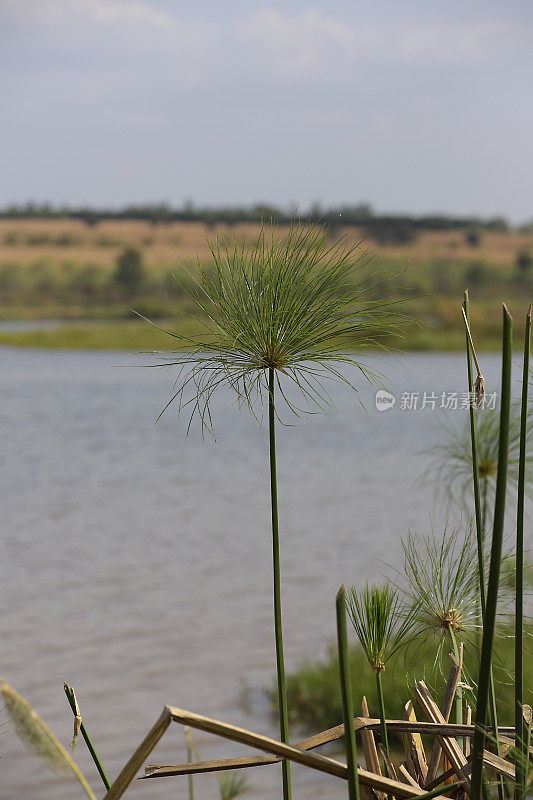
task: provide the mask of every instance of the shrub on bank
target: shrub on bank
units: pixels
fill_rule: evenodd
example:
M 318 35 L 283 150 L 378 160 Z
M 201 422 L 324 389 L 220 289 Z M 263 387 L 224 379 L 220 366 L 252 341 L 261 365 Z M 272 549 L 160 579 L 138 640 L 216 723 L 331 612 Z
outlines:
M 339 671 L 336 646 L 331 645 L 324 658 L 305 662 L 287 677 L 287 693 L 291 722 L 310 733 L 336 726 L 342 718 L 342 708 L 338 677 Z M 411 696 L 414 681 L 423 679 L 439 700 L 450 665 L 448 654 L 445 649 L 440 662 L 435 663 L 435 643 L 429 640 L 427 649 L 409 647 L 393 661 L 383 684 L 385 705 L 390 718 L 399 719 L 403 717 L 405 701 Z M 498 640 L 495 668 L 498 707 L 504 720 L 512 716 L 514 689 L 507 671 L 513 667 L 514 643 L 511 631 L 501 631 L 502 635 Z M 360 647 L 354 644 L 350 649 L 350 668 L 354 698 L 355 713 L 359 714 L 362 696 L 366 696 L 371 717 L 379 718 L 379 712 L 375 678 Z M 533 687 L 533 659 L 530 651 L 524 662 L 524 687 Z M 533 642 L 533 622 L 526 629 L 526 641 Z M 533 690 L 525 690 L 525 703 L 532 704 Z M 470 664 L 470 674 L 477 675 L 477 669 Z

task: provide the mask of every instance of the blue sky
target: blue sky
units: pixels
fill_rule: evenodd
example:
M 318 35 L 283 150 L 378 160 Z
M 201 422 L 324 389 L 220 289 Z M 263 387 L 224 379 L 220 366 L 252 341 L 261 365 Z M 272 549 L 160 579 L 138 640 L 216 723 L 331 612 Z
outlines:
M 381 211 L 503 214 L 516 221 L 533 218 L 533 108 L 531 87 L 533 72 L 533 4 L 529 0 L 501 2 L 470 0 L 375 0 L 371 2 L 247 2 L 232 0 L 189 3 L 164 0 L 0 0 L 0 86 L 2 99 L 0 204 L 29 200 L 116 205 L 132 202 L 165 201 L 180 205 L 186 198 L 202 204 L 272 202 L 288 207 L 368 202 Z

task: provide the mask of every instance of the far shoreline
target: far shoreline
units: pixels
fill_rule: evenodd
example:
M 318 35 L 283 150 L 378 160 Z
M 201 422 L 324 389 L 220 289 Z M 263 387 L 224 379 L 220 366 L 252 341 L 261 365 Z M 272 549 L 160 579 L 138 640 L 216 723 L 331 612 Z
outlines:
M 158 320 L 153 326 L 139 319 L 85 319 L 60 318 L 56 319 L 36 319 L 0 320 L 0 346 L 20 348 L 69 350 L 104 350 L 149 351 L 154 350 L 169 351 L 179 349 L 177 341 L 156 326 L 173 330 L 178 334 L 187 336 L 198 330 L 198 323 L 193 319 L 182 319 L 178 327 L 175 320 Z M 460 328 L 451 330 L 436 326 L 422 324 L 404 335 L 384 343 L 385 347 L 394 353 L 409 352 L 463 352 L 465 345 L 464 333 Z M 485 332 L 481 331 L 476 337 L 476 347 L 481 353 L 499 352 L 501 339 L 496 331 Z M 518 331 L 515 340 L 515 349 L 521 351 L 521 337 Z M 366 348 L 378 350 L 382 348 Z

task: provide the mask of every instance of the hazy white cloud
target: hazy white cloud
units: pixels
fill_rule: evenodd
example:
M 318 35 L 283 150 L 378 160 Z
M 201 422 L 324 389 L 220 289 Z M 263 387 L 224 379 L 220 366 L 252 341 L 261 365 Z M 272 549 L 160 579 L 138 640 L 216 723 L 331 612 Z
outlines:
M 239 39 L 244 46 L 249 45 L 247 56 L 253 66 L 260 68 L 266 64 L 273 73 L 284 78 L 300 79 L 317 75 L 338 76 L 343 67 L 374 61 L 385 63 L 428 61 L 451 62 L 461 60 L 476 59 L 490 53 L 496 47 L 509 44 L 521 35 L 518 26 L 493 20 L 416 23 L 406 20 L 399 24 L 364 24 L 360 26 L 339 20 L 315 10 L 306 10 L 296 14 L 284 13 L 272 8 L 265 8 L 249 18 L 239 27 Z
M 417 24 L 400 31 L 396 39 L 396 51 L 399 56 L 408 59 L 435 59 L 449 61 L 476 58 L 486 55 L 495 47 L 501 46 L 503 41 L 507 42 L 520 35 L 517 26 L 494 20 L 482 20 L 464 24 L 456 23 L 426 25 Z
M 110 30 L 128 38 L 132 36 L 147 40 L 156 35 L 160 43 L 167 44 L 175 41 L 176 37 L 197 39 L 207 32 L 205 26 L 198 24 L 183 24 L 176 16 L 160 10 L 141 0 L 61 0 L 4 0 L 4 13 L 14 21 L 31 28 L 38 27 L 60 38 L 66 35 L 86 33 L 91 34 L 94 28 L 98 28 L 104 34 Z
M 153 7 L 142 0 L 38 0 L 4 0 L 5 4 L 0 14 L 14 25 L 20 40 L 37 41 L 37 50 L 52 58 L 61 57 L 61 53 L 79 54 L 81 61 L 89 56 L 88 70 L 96 65 L 96 55 L 104 57 L 97 65 L 105 70 L 107 62 L 124 67 L 146 57 L 153 59 L 147 67 L 153 72 L 164 63 L 175 66 L 174 78 L 179 82 L 194 82 L 206 76 L 208 69 L 207 53 L 213 41 L 213 32 L 207 24 L 184 22 L 178 16 Z
M 383 208 L 472 210 L 531 216 L 529 152 L 532 111 L 526 97 L 533 56 L 530 46 L 533 12 L 524 13 L 524 0 L 429 3 L 425 0 L 380 0 L 373 4 L 328 3 L 324 0 L 298 0 L 283 6 L 280 0 L 228 1 L 222 6 L 215 0 L 186 5 L 175 0 L 0 0 L 0 81 L 5 112 L 0 138 L 9 155 L 0 193 L 5 202 L 35 196 L 71 201 L 126 202 L 136 197 L 238 202 L 260 198 L 267 201 L 308 203 L 316 199 L 332 202 L 366 199 Z
M 264 57 L 275 73 L 282 76 L 303 77 L 314 74 L 326 67 L 330 69 L 341 60 L 352 60 L 357 51 L 357 38 L 355 30 L 349 25 L 330 18 L 314 10 L 307 10 L 298 15 L 292 17 L 273 9 L 264 9 L 243 23 L 239 32 L 241 43 L 253 45 L 254 51 L 259 45 L 260 51 L 258 55 Z
M 20 53 L 25 41 L 30 51 L 25 65 L 44 56 L 42 67 L 46 68 L 46 57 L 57 62 L 63 54 L 102 71 L 108 64 L 125 70 L 141 61 L 148 71 L 176 85 L 204 84 L 224 73 L 233 81 L 235 69 L 242 76 L 251 75 L 301 82 L 319 76 L 327 80 L 353 80 L 369 63 L 454 62 L 481 58 L 498 48 L 508 47 L 521 36 L 518 25 L 489 18 L 425 22 L 408 19 L 357 23 L 336 18 L 327 12 L 309 8 L 296 12 L 285 12 L 269 6 L 252 12 L 242 22 L 234 17 L 216 25 L 199 7 L 198 22 L 182 21 L 177 10 L 168 11 L 153 7 L 148 0 L 4 0 L 0 7 L 0 20 L 16 31 Z

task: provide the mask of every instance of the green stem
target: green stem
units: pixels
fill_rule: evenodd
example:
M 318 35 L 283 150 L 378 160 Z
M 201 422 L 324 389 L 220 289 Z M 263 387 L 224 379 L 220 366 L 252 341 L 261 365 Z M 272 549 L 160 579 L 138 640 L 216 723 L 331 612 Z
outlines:
M 524 348 L 521 413 L 518 490 L 516 546 L 515 626 L 515 746 L 518 752 L 515 766 L 516 770 L 514 796 L 515 800 L 519 800 L 525 796 L 527 775 L 525 766 L 528 761 L 528 753 L 526 749 L 527 732 L 523 712 L 523 604 L 524 516 L 526 452 L 529 366 L 531 334 L 531 305 L 526 320 Z
M 509 438 L 509 422 L 511 390 L 512 338 L 512 319 L 504 304 L 503 310 L 502 379 L 498 460 L 490 566 L 486 596 L 482 646 L 480 661 L 472 759 L 471 800 L 479 800 L 481 796 L 483 771 L 483 753 L 485 744 L 487 715 L 489 702 L 490 678 L 496 614 L 498 597 L 505 509 Z
M 376 678 L 377 691 L 381 728 L 381 733 L 383 746 L 388 757 L 390 756 L 387 731 L 382 682 L 382 670 L 378 670 L 375 672 Z
M 279 534 L 276 461 L 274 385 L 275 381 L 274 369 L 269 367 L 269 441 L 272 531 L 273 553 L 273 591 L 278 693 L 278 700 L 280 720 L 280 728 L 281 742 L 289 744 L 289 737 L 288 711 L 285 678 L 282 629 L 281 586 L 280 567 Z M 283 800 L 291 800 L 290 762 L 285 759 L 282 764 Z
M 343 585 L 336 596 L 336 611 L 339 667 L 345 737 L 348 778 L 349 800 L 359 800 L 359 788 L 357 766 L 357 754 L 355 736 L 352 692 L 349 667 L 347 636 L 345 589 Z
M 456 689 L 455 698 L 455 713 L 456 723 L 462 725 L 463 723 L 463 692 L 462 687 L 459 683 Z M 450 626 L 448 630 L 451 642 L 454 657 L 457 663 L 460 664 L 460 650 L 455 636 L 453 631 Z M 457 740 L 459 747 L 463 748 L 463 740 L 461 736 Z M 462 674 L 459 679 L 462 680 Z
M 496 753 L 499 757 L 501 754 L 501 748 L 498 727 L 498 718 L 496 697 L 494 681 L 493 667 L 491 663 L 490 669 L 489 682 L 489 720 L 494 732 L 494 741 Z M 498 790 L 499 800 L 504 800 L 505 796 L 504 783 L 504 776 L 497 774 L 496 779 Z
M 110 784 L 105 772 L 100 762 L 99 758 L 87 733 L 83 720 L 80 726 L 80 730 L 91 756 L 95 764 L 106 789 L 106 790 L 110 790 Z M 75 717 L 77 716 L 81 717 L 74 689 L 64 682 L 64 690 L 68 701 Z
M 430 800 L 435 797 L 439 795 L 449 794 L 453 790 L 464 784 L 464 781 L 457 781 L 450 784 L 444 784 L 434 789 L 429 792 L 419 795 L 415 795 L 416 800 Z
M 484 626 L 486 601 L 485 594 L 484 543 L 486 531 L 488 500 L 488 480 L 486 476 L 482 478 L 482 500 L 480 496 L 480 485 L 475 408 L 473 401 L 469 406 L 473 479 L 474 499 L 478 564 L 479 602 L 481 614 L 481 620 Z M 490 721 L 496 733 L 496 745 L 497 753 L 500 754 L 500 748 L 493 673 L 491 664 L 489 675 L 489 692 L 490 700 L 489 709 Z M 474 384 L 472 364 L 472 346 L 467 329 L 466 336 L 467 370 L 468 376 L 468 389 L 471 399 L 474 395 Z M 463 307 L 468 326 L 470 322 L 468 291 L 465 291 Z M 502 775 L 497 777 L 499 800 L 504 800 Z M 478 639 L 478 647 L 481 643 L 481 632 Z

